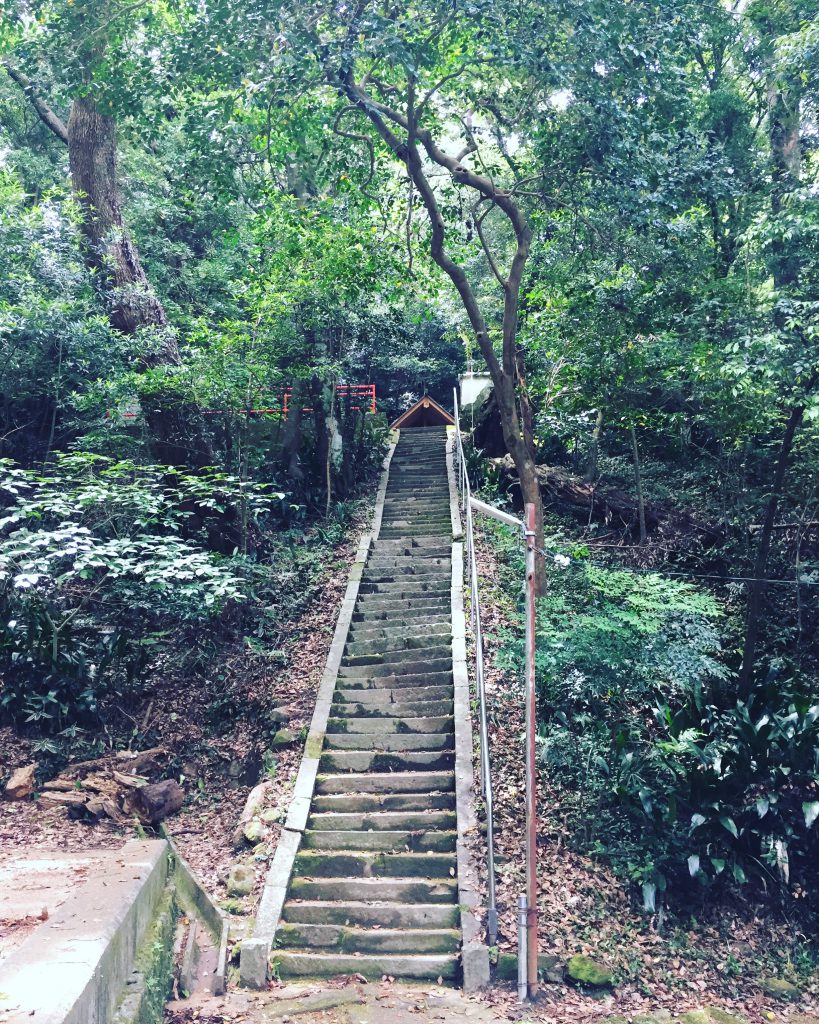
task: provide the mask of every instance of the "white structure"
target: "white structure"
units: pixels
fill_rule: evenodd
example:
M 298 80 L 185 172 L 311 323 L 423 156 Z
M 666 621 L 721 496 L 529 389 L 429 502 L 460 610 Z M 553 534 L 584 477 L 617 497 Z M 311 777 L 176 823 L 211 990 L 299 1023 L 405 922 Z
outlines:
M 474 372 L 470 370 L 461 376 L 459 383 L 460 385 L 460 400 L 461 408 L 465 408 L 473 404 L 485 389 L 493 387 L 491 377 L 487 372 Z

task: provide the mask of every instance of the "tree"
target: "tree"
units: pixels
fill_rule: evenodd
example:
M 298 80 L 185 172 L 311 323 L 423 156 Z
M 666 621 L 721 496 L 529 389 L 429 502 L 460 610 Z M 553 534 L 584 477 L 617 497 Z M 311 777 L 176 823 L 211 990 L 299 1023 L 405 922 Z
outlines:
M 18 84 L 42 122 L 67 147 L 73 189 L 83 211 L 82 228 L 86 242 L 86 262 L 106 296 L 111 326 L 117 331 L 140 338 L 140 371 L 159 370 L 171 377 L 182 364 L 176 332 L 170 327 L 163 305 L 151 287 L 135 245 L 124 223 L 118 169 L 116 125 L 110 113 L 102 111 L 91 89 L 96 75 L 103 65 L 110 31 L 115 27 L 106 3 L 91 3 L 75 15 L 56 16 L 62 28 L 75 36 L 77 59 L 68 63 L 70 106 L 68 121 L 64 122 L 12 57 L 2 61 L 10 77 Z M 200 412 L 191 402 L 181 401 L 171 391 L 161 389 L 142 395 L 142 407 L 152 436 L 156 457 L 168 465 L 187 464 L 195 468 L 214 464 L 213 454 Z M 57 50 L 56 59 L 66 54 Z
M 518 192 L 524 187 L 524 177 L 499 160 L 507 138 L 517 127 L 492 112 L 487 79 L 497 85 L 513 65 L 504 65 L 508 40 L 497 34 L 499 24 L 493 10 L 483 19 L 473 9 L 463 14 L 432 0 L 399 11 L 389 4 L 304 7 L 294 19 L 290 9 L 281 12 L 282 48 L 278 67 L 284 78 L 303 75 L 318 62 L 322 73 L 316 87 L 329 85 L 346 104 L 335 111 L 335 126 L 341 135 L 362 141 L 375 164 L 375 146 L 369 135 L 345 132 L 341 125 L 351 115 L 368 122 L 377 141 L 405 168 L 411 189 L 428 217 L 430 256 L 455 288 L 494 383 L 505 441 L 518 473 L 523 501 L 535 505 L 539 548 L 543 547 L 542 502 L 536 471 L 530 401 L 525 385 L 522 355 L 518 350 L 518 322 L 521 291 L 533 234 Z M 464 229 L 482 252 L 486 268 L 500 289 L 500 298 L 484 298 L 469 265 L 469 256 L 458 237 Z M 538 582 L 541 592 L 545 585 L 544 566 L 539 558 Z M 449 136 L 461 136 L 455 153 Z

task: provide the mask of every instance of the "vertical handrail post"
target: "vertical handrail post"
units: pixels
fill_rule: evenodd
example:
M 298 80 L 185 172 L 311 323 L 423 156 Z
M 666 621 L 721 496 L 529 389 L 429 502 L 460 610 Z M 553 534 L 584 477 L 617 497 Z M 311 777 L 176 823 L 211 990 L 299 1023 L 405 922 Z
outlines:
M 487 934 L 489 945 L 496 945 L 498 924 L 494 851 L 494 815 L 485 685 L 483 642 L 480 612 L 477 564 L 475 553 L 474 524 L 470 500 L 471 494 L 460 429 L 457 390 L 453 391 L 456 447 L 460 469 L 459 483 L 463 498 L 463 505 L 466 524 L 466 569 L 469 576 L 471 603 L 471 618 L 475 648 L 475 679 L 479 713 L 481 793 L 485 803 L 487 831 Z
M 536 776 L 536 705 L 535 682 L 536 618 L 535 578 L 536 574 L 536 524 L 535 507 L 532 502 L 525 505 L 526 577 L 525 637 L 526 653 L 525 665 L 526 729 L 526 871 L 527 931 L 526 953 L 527 957 L 528 992 L 531 999 L 537 990 L 538 940 L 537 915 L 537 799 Z

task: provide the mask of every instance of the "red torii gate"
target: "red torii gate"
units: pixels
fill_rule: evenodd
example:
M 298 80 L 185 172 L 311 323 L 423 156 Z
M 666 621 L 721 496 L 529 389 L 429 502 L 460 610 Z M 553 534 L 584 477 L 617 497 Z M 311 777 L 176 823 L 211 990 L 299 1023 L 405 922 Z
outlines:
M 349 396 L 365 404 L 358 404 L 350 406 L 351 410 L 372 414 L 376 414 L 376 384 L 357 384 L 351 385 L 339 384 L 335 387 L 336 396 Z M 211 416 L 218 415 L 229 411 L 249 415 L 281 415 L 285 421 L 288 417 L 289 402 L 293 387 L 284 388 L 282 406 L 244 409 L 221 410 L 207 409 L 200 410 L 203 415 Z M 133 419 L 138 417 L 139 413 L 132 411 L 120 414 L 122 419 Z M 114 410 L 108 409 L 106 415 L 109 419 L 113 417 Z M 312 412 L 312 407 L 306 407 L 301 411 Z

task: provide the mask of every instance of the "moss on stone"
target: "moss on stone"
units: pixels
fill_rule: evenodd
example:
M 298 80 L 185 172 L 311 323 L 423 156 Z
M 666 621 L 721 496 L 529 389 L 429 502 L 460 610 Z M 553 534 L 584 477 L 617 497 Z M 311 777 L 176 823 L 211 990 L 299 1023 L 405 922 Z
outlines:
M 716 1024 L 746 1024 L 745 1018 L 739 1015 L 727 1011 L 720 1007 L 710 1006 L 706 1008 L 709 1017 Z
M 613 979 L 611 972 L 606 968 L 589 957 L 581 954 L 577 954 L 568 961 L 567 970 L 569 978 L 576 982 L 594 987 L 607 987 L 612 985 Z
M 712 1024 L 711 1017 L 705 1009 L 699 1008 L 687 1012 L 681 1015 L 680 1020 L 685 1024 Z
M 785 1001 L 796 1001 L 800 996 L 800 991 L 797 986 L 783 979 L 770 977 L 760 979 L 760 986 L 766 995 Z

